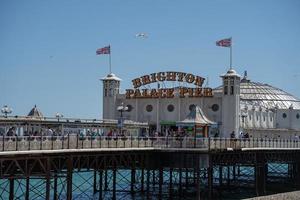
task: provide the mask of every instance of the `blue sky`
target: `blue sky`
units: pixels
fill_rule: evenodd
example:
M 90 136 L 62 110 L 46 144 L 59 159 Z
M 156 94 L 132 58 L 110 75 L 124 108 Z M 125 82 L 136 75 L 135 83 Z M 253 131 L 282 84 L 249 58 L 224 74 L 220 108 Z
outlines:
M 98 118 L 102 117 L 102 85 L 99 79 L 108 73 L 108 56 L 95 56 L 96 49 L 110 44 L 112 49 L 112 71 L 123 80 L 121 88 L 131 88 L 131 80 L 136 77 L 153 72 L 174 70 L 190 72 L 205 77 L 209 77 L 209 86 L 214 87 L 220 86 L 221 82 L 219 75 L 227 71 L 229 63 L 229 49 L 215 46 L 215 40 L 233 36 L 233 66 L 241 75 L 246 69 L 251 80 L 270 84 L 280 88 L 300 98 L 300 47 L 299 43 L 300 29 L 300 0 L 253 0 L 249 1 L 231 0 L 209 0 L 205 1 L 195 0 L 184 1 L 180 0 L 113 0 L 109 1 L 103 0 L 54 0 L 50 1 L 30 0 L 25 1 L 17 0 L 0 0 L 0 106 L 7 104 L 14 109 L 13 115 L 26 115 L 35 103 L 46 116 L 53 116 L 57 112 L 63 113 L 67 117 Z M 135 33 L 144 32 L 148 33 L 149 37 L 143 40 L 136 38 Z

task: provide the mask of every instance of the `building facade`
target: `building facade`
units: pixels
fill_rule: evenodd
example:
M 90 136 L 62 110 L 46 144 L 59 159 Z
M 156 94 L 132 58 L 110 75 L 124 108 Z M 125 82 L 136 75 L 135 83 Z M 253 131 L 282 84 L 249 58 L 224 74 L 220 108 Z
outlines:
M 170 130 L 176 131 L 180 128 L 177 124 L 188 116 L 195 106 L 199 106 L 206 118 L 216 123 L 210 127 L 210 136 L 229 137 L 234 133 L 235 137 L 240 137 L 240 132 L 247 132 L 252 137 L 296 137 L 300 136 L 300 101 L 298 98 L 270 85 L 249 81 L 246 72 L 242 78 L 234 69 L 229 69 L 226 73 L 220 76 L 222 80 L 222 85 L 214 89 L 209 88 L 204 86 L 205 79 L 199 76 L 188 73 L 171 71 L 154 73 L 137 78 L 132 80 L 133 88 L 127 89 L 125 93 L 120 93 L 121 79 L 112 73 L 101 79 L 103 83 L 103 119 L 119 119 L 121 114 L 117 108 L 121 105 L 125 105 L 126 109 L 122 114 L 122 118 L 140 122 L 148 122 L 150 125 L 150 131 L 157 131 L 163 134 Z M 171 87 L 166 86 L 171 82 Z

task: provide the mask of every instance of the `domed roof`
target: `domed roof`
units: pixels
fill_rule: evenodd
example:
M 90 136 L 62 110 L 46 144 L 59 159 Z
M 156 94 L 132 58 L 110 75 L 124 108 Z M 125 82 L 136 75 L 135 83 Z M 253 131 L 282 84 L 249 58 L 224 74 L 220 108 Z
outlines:
M 240 87 L 240 101 L 241 105 L 247 106 L 262 107 L 269 109 L 275 108 L 282 109 L 287 109 L 292 107 L 294 109 L 300 109 L 300 99 L 278 88 L 274 87 L 270 85 L 257 82 L 253 82 L 249 80 L 244 76 L 245 77 L 241 80 Z M 214 89 L 214 92 L 222 92 L 222 86 L 221 86 Z
M 236 76 L 239 77 L 241 76 L 232 68 L 230 68 L 227 72 L 226 74 L 221 75 L 221 77 L 227 76 L 228 77 Z
M 109 74 L 101 79 L 103 81 L 110 80 L 121 81 L 121 79 L 114 74 L 112 73 Z
M 240 88 L 240 95 L 241 93 L 240 99 L 241 103 L 260 106 L 267 108 L 274 108 L 276 107 L 280 109 L 287 109 L 291 107 L 291 106 L 295 109 L 300 109 L 300 99 L 280 89 L 267 84 L 258 83 L 258 82 L 245 81 L 241 81 Z
M 43 118 L 43 114 L 37 109 L 36 104 L 31 110 L 27 116 L 29 117 L 41 119 Z

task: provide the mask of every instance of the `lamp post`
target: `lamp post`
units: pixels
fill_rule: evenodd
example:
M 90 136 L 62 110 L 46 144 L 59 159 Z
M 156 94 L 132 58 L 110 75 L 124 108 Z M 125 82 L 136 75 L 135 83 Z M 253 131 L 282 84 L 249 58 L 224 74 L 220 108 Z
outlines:
M 61 118 L 63 118 L 63 114 L 57 112 L 55 115 L 55 116 L 59 122 L 60 117 Z
M 7 118 L 7 115 L 11 113 L 12 113 L 12 109 L 6 105 L 4 105 L 2 109 L 1 108 L 1 112 L 5 115 L 5 118 Z
M 123 112 L 124 112 L 128 111 L 128 107 L 123 105 L 125 104 L 122 102 L 120 106 L 117 107 L 117 109 L 120 113 L 120 123 L 119 121 L 118 126 L 120 126 L 120 131 L 122 135 L 123 120 Z

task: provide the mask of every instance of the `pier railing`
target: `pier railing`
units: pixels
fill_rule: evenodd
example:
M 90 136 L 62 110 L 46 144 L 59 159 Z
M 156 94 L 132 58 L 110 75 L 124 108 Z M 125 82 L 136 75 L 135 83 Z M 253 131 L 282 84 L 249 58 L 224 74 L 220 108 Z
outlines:
M 0 137 L 0 152 L 11 151 L 20 151 L 43 150 L 81 149 L 108 148 L 144 148 L 167 149 L 192 149 L 215 150 L 224 150 L 250 148 L 267 148 L 282 149 L 293 148 L 300 149 L 300 139 L 291 140 L 293 139 L 276 139 L 258 138 L 240 139 L 218 138 L 205 138 L 183 137 L 125 137 L 91 136 L 67 135 L 65 136 L 4 136 Z

